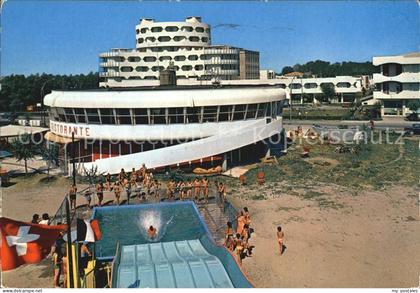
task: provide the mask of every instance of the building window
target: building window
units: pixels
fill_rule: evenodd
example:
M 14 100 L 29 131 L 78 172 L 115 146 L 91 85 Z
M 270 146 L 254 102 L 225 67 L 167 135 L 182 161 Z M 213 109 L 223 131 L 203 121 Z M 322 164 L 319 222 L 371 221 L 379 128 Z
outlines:
M 348 82 L 340 82 L 338 83 L 337 84 L 337 88 L 350 88 L 351 86 L 352 85 Z
M 258 107 L 257 116 L 257 118 L 261 118 L 266 116 L 267 107 L 268 103 L 260 103 Z
M 102 124 L 116 124 L 115 122 L 115 118 L 113 109 L 105 108 L 107 109 L 99 109 L 101 117 Z
M 196 27 L 195 31 L 196 29 L 196 32 L 203 33 L 204 32 L 204 28 L 200 27 Z
M 150 109 L 150 124 L 166 124 L 166 113 L 165 108 L 154 108 Z
M 191 36 L 190 38 L 189 36 L 189 41 L 192 42 L 199 42 L 200 38 L 195 36 Z
M 187 123 L 197 123 L 200 121 L 201 113 L 201 107 L 188 107 L 187 110 Z
M 193 61 L 198 60 L 198 56 L 196 55 L 190 55 L 189 57 L 188 55 L 188 60 Z
M 80 123 L 86 123 L 86 119 L 85 110 L 82 108 L 75 108 L 74 110 L 76 117 L 77 122 Z
M 158 41 L 161 42 L 168 42 L 172 39 L 168 36 L 162 36 L 158 38 Z
M 160 71 L 164 70 L 164 67 L 162 66 L 153 66 L 152 69 L 152 71 L 157 72 L 155 71 Z
M 98 114 L 98 110 L 96 109 L 86 109 L 86 112 L 89 125 L 90 124 L 100 124 L 100 119 Z
M 226 105 L 224 106 L 220 106 L 218 121 L 220 122 L 227 121 L 231 121 L 233 109 L 233 106 L 231 105 Z
M 121 72 L 132 72 L 133 71 L 133 67 L 129 66 L 124 66 L 122 67 L 121 68 Z
M 255 119 L 257 112 L 258 104 L 249 104 L 247 108 L 246 119 Z
M 163 28 L 161 27 L 152 27 L 151 31 L 155 33 L 156 32 L 162 32 Z
M 130 125 L 132 124 L 131 120 L 131 116 L 130 111 L 129 109 L 116 109 L 116 116 L 118 124 L 125 125 Z
M 217 116 L 218 106 L 205 106 L 203 110 L 203 122 L 217 122 Z
M 234 105 L 234 109 L 233 120 L 244 120 L 246 109 L 246 105 Z
M 185 61 L 186 59 L 186 57 L 184 56 L 175 56 L 174 60 L 177 61 Z
M 179 107 L 175 108 L 169 108 L 168 110 L 169 124 L 180 123 L 184 123 L 184 108 L 182 107 Z
M 136 66 L 136 71 L 139 72 L 146 72 L 150 69 L 148 67 L 144 66 L 138 66 L 137 68 Z
M 60 123 L 61 122 L 67 122 L 65 112 L 64 114 L 64 109 L 62 108 L 57 108 L 57 111 Z
M 128 62 L 139 62 L 141 60 L 140 57 L 133 56 L 129 56 L 131 57 L 128 57 Z
M 181 27 L 181 30 L 185 32 L 192 32 L 193 31 L 193 27 L 188 26 L 185 26 Z
M 135 122 L 137 125 L 146 124 L 146 126 L 149 122 L 148 117 L 148 112 L 146 108 L 140 108 L 138 109 L 134 109 L 134 116 Z
M 155 62 L 157 60 L 156 57 L 152 56 L 146 56 L 148 57 L 144 57 L 143 60 L 146 62 Z
M 178 31 L 178 27 L 174 26 L 167 26 L 165 29 L 165 31 L 170 32 L 176 32 Z
M 75 117 L 73 111 L 73 109 L 71 108 L 64 108 L 64 111 L 67 118 L 67 122 L 71 123 L 75 123 L 76 121 L 75 122 Z
M 185 65 L 180 68 L 184 71 L 191 71 L 192 70 L 192 66 L 190 65 Z

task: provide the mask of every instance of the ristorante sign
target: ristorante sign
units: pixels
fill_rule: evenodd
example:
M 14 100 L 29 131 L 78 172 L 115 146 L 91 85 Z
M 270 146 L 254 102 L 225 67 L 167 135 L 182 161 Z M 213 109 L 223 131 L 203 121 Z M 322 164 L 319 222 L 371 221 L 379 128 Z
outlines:
M 53 121 L 50 121 L 50 130 L 54 133 L 62 136 L 66 136 L 71 137 L 72 133 L 74 133 L 75 137 L 90 137 L 91 135 L 90 131 L 90 127 L 74 125 L 70 125 Z

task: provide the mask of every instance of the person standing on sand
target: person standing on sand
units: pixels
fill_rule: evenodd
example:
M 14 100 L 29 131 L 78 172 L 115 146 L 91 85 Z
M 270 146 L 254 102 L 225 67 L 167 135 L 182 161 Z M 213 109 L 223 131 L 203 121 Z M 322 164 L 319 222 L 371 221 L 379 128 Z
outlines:
M 240 211 L 239 215 L 237 217 L 237 234 L 241 235 L 243 231 L 245 223 L 245 217 L 243 213 L 243 211 Z
M 67 259 L 67 250 L 64 250 L 62 260 L 62 267 L 63 281 L 63 288 L 67 288 L 67 282 L 68 278 L 67 267 L 68 260 Z
M 119 182 L 117 181 L 116 181 L 113 186 L 112 188 L 114 192 L 115 196 L 115 200 L 118 206 L 119 204 L 120 206 L 120 201 L 121 187 Z
M 227 222 L 227 227 L 225 231 L 225 240 L 224 245 L 228 250 L 233 251 L 235 242 L 234 239 L 234 231 L 232 227 L 232 223 L 231 222 Z
M 194 196 L 197 203 L 200 199 L 201 187 L 201 183 L 198 177 L 196 177 L 193 183 L 194 189 Z
M 167 196 L 168 200 L 169 200 L 173 199 L 176 186 L 176 184 L 174 180 L 175 179 L 172 179 L 168 182 L 167 187 Z
M 249 211 L 247 207 L 245 207 L 243 208 L 244 212 L 245 222 L 248 226 L 249 225 L 251 224 L 251 219 Z
M 208 203 L 209 191 L 209 182 L 207 178 L 208 177 L 204 177 L 202 180 L 202 184 L 203 194 L 205 202 L 206 203 Z
M 277 229 L 277 238 L 279 246 L 280 251 L 280 255 L 284 254 L 283 253 L 283 251 L 284 245 L 283 247 L 284 232 L 282 230 L 281 226 L 278 226 Z
M 122 168 L 118 176 L 118 180 L 121 182 L 124 182 L 124 179 L 128 178 L 127 177 L 126 173 L 125 172 L 124 168 Z
M 98 183 L 97 182 L 96 188 L 96 192 L 98 200 L 98 206 L 100 207 L 102 206 L 103 196 L 104 187 L 102 181 Z
M 193 182 L 191 181 L 187 181 L 186 185 L 187 191 L 187 196 L 188 200 L 192 200 L 192 196 Z
M 241 235 L 238 233 L 237 235 L 236 233 L 235 245 L 235 249 L 237 260 L 240 265 L 242 265 L 242 254 L 244 247 L 241 239 Z
M 129 205 L 130 198 L 132 190 L 132 188 L 131 181 L 130 181 L 126 179 L 125 180 L 124 184 L 125 186 L 127 197 L 127 205 Z
M 85 200 L 86 198 L 87 205 L 89 209 L 91 208 L 91 204 L 92 196 L 91 198 L 92 192 L 90 190 L 90 186 L 89 189 L 86 190 L 84 194 Z
M 220 206 L 224 208 L 224 204 L 226 199 L 226 189 L 225 185 L 221 182 L 219 182 L 218 186 L 217 186 L 219 198 Z
M 110 173 L 108 173 L 105 178 L 106 184 L 106 188 L 109 192 L 111 189 L 111 177 Z
M 72 209 L 76 209 L 76 200 L 77 188 L 75 184 L 71 184 L 69 191 L 70 207 Z
M 65 249 L 64 244 L 65 246 L 65 242 L 63 238 L 64 232 L 60 232 L 60 234 L 59 238 L 55 241 L 54 245 L 51 250 L 52 260 L 53 260 L 54 272 L 54 282 L 53 286 L 56 288 L 60 287 L 59 280 L 60 282 L 60 276 L 62 272 L 62 259 L 64 255 L 63 252 Z

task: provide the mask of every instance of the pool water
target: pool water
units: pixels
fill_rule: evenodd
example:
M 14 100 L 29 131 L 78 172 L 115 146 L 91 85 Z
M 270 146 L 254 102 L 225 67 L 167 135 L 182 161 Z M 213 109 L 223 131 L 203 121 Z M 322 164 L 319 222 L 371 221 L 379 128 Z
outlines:
M 96 242 L 95 256 L 101 258 L 114 258 L 116 251 L 118 241 L 120 246 L 127 245 L 148 244 L 146 243 L 176 241 L 197 239 L 207 232 L 196 213 L 195 208 L 192 203 L 180 203 L 170 203 L 135 205 L 131 206 L 110 207 L 96 208 L 94 214 L 94 218 L 98 219 L 102 235 L 102 239 Z M 147 231 L 151 225 L 157 229 L 157 236 L 153 239 L 149 238 Z
M 140 205 L 94 208 L 93 218 L 98 219 L 103 238 L 95 243 L 95 256 L 106 261 L 113 259 L 113 268 L 112 287 L 125 288 L 186 288 L 190 287 L 207 288 L 253 287 L 244 275 L 232 256 L 225 248 L 217 246 L 214 242 L 194 203 L 190 202 L 175 202 L 173 203 L 145 204 Z M 157 236 L 153 239 L 149 238 L 147 231 L 151 225 L 157 229 Z

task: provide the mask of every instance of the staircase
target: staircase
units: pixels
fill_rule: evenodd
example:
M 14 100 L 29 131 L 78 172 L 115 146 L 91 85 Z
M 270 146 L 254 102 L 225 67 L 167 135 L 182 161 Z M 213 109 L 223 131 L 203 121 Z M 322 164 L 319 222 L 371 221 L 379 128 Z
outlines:
M 228 218 L 223 212 L 221 208 L 215 203 L 208 203 L 210 204 L 200 205 L 198 207 L 201 215 L 206 223 L 208 228 L 216 243 L 223 245 L 225 237 L 224 232 Z

